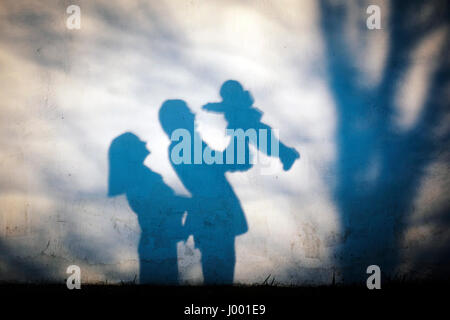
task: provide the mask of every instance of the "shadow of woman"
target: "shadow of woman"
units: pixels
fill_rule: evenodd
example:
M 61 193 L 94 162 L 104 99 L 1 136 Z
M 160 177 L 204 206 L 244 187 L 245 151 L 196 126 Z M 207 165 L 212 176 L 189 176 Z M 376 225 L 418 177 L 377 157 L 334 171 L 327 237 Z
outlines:
M 108 193 L 109 197 L 125 194 L 131 209 L 136 213 L 141 230 L 141 235 L 138 250 L 140 266 L 140 283 L 165 284 L 178 284 L 177 242 L 187 238 L 182 223 L 182 218 L 188 203 L 188 198 L 177 196 L 171 188 L 165 184 L 161 176 L 142 164 L 150 152 L 146 149 L 146 143 L 142 141 L 133 133 L 127 132 L 115 138 L 112 142 L 109 149 L 109 188 Z

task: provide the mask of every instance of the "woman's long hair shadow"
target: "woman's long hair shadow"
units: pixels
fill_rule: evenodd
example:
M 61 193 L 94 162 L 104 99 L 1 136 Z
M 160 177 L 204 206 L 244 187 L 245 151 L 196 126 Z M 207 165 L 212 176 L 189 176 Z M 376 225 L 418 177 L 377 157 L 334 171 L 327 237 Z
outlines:
M 112 142 L 109 149 L 109 188 L 108 193 L 109 197 L 125 194 L 131 209 L 136 213 L 141 230 L 141 235 L 138 250 L 140 266 L 140 283 L 165 284 L 178 284 L 177 242 L 186 238 L 182 222 L 182 217 L 186 209 L 187 199 L 182 197 L 176 196 L 173 190 L 165 184 L 161 176 L 148 168 L 143 163 L 149 152 L 146 147 L 146 143 L 142 141 L 133 133 L 127 132 L 115 138 Z

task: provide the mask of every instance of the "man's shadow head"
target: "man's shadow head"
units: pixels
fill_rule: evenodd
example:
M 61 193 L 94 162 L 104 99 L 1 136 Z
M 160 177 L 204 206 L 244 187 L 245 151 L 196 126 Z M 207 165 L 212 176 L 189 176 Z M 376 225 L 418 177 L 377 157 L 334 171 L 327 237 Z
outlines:
M 109 157 L 109 186 L 108 195 L 110 197 L 126 193 L 134 177 L 133 173 L 135 173 L 137 169 L 142 167 L 144 161 L 150 152 L 146 147 L 146 142 L 143 141 L 137 136 L 129 131 L 120 135 L 113 140 L 110 146 L 108 155 Z
M 159 119 L 162 127 L 166 134 L 170 137 L 175 130 L 180 129 L 185 129 L 192 133 L 195 127 L 195 114 L 190 110 L 185 101 L 181 100 L 166 100 L 162 105 L 159 111 Z

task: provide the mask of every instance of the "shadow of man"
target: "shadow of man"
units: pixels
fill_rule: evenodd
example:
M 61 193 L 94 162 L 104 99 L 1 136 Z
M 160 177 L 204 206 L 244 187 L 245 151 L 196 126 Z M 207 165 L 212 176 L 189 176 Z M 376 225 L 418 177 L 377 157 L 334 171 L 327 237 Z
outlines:
M 109 149 L 109 188 L 108 193 L 109 197 L 125 194 L 131 209 L 136 213 L 141 230 L 141 235 L 138 250 L 140 266 L 140 283 L 163 284 L 178 284 L 178 266 L 176 245 L 178 241 L 186 240 L 186 234 L 182 225 L 182 217 L 188 205 L 188 199 L 175 195 L 174 191 L 164 183 L 162 177 L 148 168 L 143 163 L 149 152 L 146 147 L 146 143 L 142 141 L 133 133 L 127 132 L 115 138 L 112 142 Z
M 172 166 L 182 182 L 192 196 L 192 203 L 186 219 L 185 225 L 187 232 L 193 235 L 196 248 L 200 249 L 203 274 L 205 284 L 232 284 L 234 279 L 235 257 L 235 237 L 248 231 L 247 221 L 239 200 L 230 184 L 225 177 L 225 172 L 240 171 L 251 169 L 248 140 L 245 144 L 246 152 L 245 161 L 238 165 L 236 159 L 237 153 L 233 153 L 235 159 L 230 163 L 226 163 L 226 154 L 229 150 L 222 152 L 211 150 L 201 138 L 195 128 L 195 116 L 183 100 L 166 100 L 159 111 L 159 118 L 163 129 L 172 141 L 169 147 L 169 158 Z

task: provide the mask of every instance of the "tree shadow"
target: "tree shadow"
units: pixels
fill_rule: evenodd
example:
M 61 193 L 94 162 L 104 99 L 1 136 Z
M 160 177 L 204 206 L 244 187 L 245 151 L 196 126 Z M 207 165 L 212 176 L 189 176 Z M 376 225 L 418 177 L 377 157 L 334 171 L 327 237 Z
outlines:
M 348 9 L 343 5 L 324 0 L 320 2 L 322 32 L 325 40 L 329 77 L 329 84 L 336 103 L 337 113 L 337 182 L 333 193 L 338 206 L 343 232 L 343 242 L 336 255 L 343 271 L 343 281 L 348 282 L 361 281 L 366 275 L 366 267 L 372 264 L 379 265 L 384 273 L 394 276 L 400 261 L 400 247 L 408 215 L 412 209 L 419 185 L 427 167 L 448 144 L 448 134 L 437 136 L 434 131 L 448 112 L 448 103 L 445 97 L 445 89 L 448 84 L 449 59 L 445 56 L 448 52 L 448 36 L 442 53 L 438 56 L 437 69 L 431 77 L 423 111 L 414 127 L 404 132 L 395 129 L 393 121 L 395 117 L 396 91 L 399 81 L 411 64 L 411 51 L 429 34 L 440 27 L 448 25 L 449 18 L 448 3 L 441 1 L 428 2 L 420 1 L 392 1 L 390 9 L 389 37 L 387 58 L 380 82 L 374 87 L 363 86 L 358 81 L 358 72 L 345 41 L 346 34 L 345 23 L 348 18 Z M 429 8 L 432 13 L 419 21 L 416 13 Z M 375 174 L 369 174 L 375 166 Z M 361 8 L 361 14 L 365 13 L 365 8 Z

